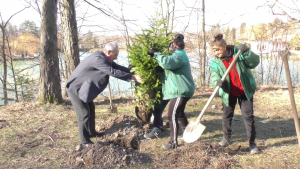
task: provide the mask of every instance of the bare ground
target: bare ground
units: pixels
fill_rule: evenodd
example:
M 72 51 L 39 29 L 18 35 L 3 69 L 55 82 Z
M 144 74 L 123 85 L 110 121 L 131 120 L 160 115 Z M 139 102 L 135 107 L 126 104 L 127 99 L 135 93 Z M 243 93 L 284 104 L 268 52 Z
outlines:
M 68 100 L 62 105 L 43 105 L 36 102 L 23 102 L 0 108 L 0 150 L 0 168 L 300 168 L 300 150 L 298 146 L 288 93 L 287 89 L 260 87 L 255 96 L 254 103 L 255 107 L 257 134 L 257 143 L 261 153 L 251 156 L 248 151 L 248 145 L 242 117 L 238 107 L 234 118 L 232 144 L 227 148 L 223 148 L 216 145 L 222 136 L 221 127 L 221 103 L 220 98 L 215 98 L 201 121 L 207 128 L 199 140 L 189 144 L 180 141 L 177 150 L 163 151 L 161 145 L 169 140 L 169 129 L 167 125 L 166 113 L 164 112 L 165 130 L 157 139 L 147 140 L 142 137 L 148 130 L 151 125 L 143 125 L 134 117 L 134 106 L 130 98 L 115 99 L 114 103 L 118 108 L 118 113 L 108 113 L 107 109 L 109 104 L 106 100 L 96 100 L 96 130 L 106 134 L 102 137 L 92 139 L 96 144 L 79 152 L 74 150 L 79 141 L 77 128 L 76 115 Z M 187 103 L 186 114 L 191 122 L 198 116 L 211 93 L 213 89 L 202 89 Z M 296 104 L 300 104 L 300 91 L 298 87 L 294 91 Z

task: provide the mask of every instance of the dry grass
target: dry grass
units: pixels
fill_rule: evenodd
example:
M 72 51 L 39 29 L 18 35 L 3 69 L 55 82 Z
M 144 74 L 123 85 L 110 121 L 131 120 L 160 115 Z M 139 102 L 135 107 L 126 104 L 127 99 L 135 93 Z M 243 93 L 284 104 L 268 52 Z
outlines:
M 220 98 L 215 98 L 200 122 L 207 127 L 200 139 L 196 143 L 190 144 L 180 143 L 178 150 L 174 151 L 162 151 L 161 144 L 169 140 L 169 134 L 168 130 L 163 133 L 160 138 L 141 142 L 139 152 L 151 155 L 153 162 L 143 166 L 137 166 L 137 168 L 172 168 L 192 168 L 192 165 L 198 164 L 193 168 L 201 168 L 199 162 L 204 153 L 211 155 L 211 159 L 203 159 L 212 165 L 203 168 L 300 168 L 300 150 L 298 146 L 294 122 L 291 113 L 291 108 L 287 89 L 265 87 L 261 87 L 255 95 L 254 99 L 257 133 L 257 143 L 261 153 L 252 156 L 248 152 L 248 144 L 242 116 L 238 106 L 233 123 L 233 135 L 232 140 L 233 144 L 224 149 L 216 146 L 222 136 L 221 125 L 221 102 Z M 74 148 L 79 142 L 76 115 L 72 107 L 67 101 L 65 105 L 44 105 L 33 102 L 27 103 L 22 103 L 24 102 L 0 108 L 0 168 L 59 168 L 66 167 L 66 163 Z M 194 121 L 201 111 L 213 89 L 204 89 L 196 93 L 194 98 L 189 101 L 185 111 L 189 119 Z M 97 100 L 96 105 L 96 115 L 97 129 L 101 129 L 101 125 L 114 118 L 114 114 L 110 114 L 106 112 L 109 102 Z M 119 99 L 114 101 L 118 109 L 118 114 L 134 115 L 134 106 L 131 102 L 131 99 Z M 299 113 L 300 95 L 300 88 L 295 88 L 294 93 Z M 197 161 L 188 161 L 191 155 Z M 212 109 L 211 105 L 216 105 L 218 108 Z M 166 121 L 166 114 L 167 108 L 164 114 L 164 120 Z M 98 142 L 95 138 L 93 141 Z M 235 151 L 240 146 L 239 150 Z

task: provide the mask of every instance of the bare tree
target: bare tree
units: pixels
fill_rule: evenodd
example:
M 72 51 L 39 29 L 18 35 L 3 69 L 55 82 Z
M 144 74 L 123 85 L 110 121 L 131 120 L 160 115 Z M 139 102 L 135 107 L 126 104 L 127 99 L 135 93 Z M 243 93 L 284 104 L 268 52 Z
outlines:
M 42 9 L 41 22 L 41 44 L 40 67 L 40 73 L 39 96 L 39 101 L 46 103 L 61 103 L 62 101 L 59 68 L 58 50 L 57 45 L 57 27 L 56 23 L 57 19 L 57 0 L 43 0 Z
M 261 60 L 263 59 L 263 51 L 265 47 L 266 46 L 262 43 L 267 39 L 267 30 L 268 32 L 266 24 L 259 24 L 256 26 L 251 26 L 251 35 L 252 33 L 254 37 L 254 41 L 255 40 L 259 42 L 259 48 Z M 261 62 L 261 82 L 263 85 L 264 81 L 264 69 L 263 62 Z
M 206 55 L 206 40 L 205 25 L 205 0 L 202 0 L 202 23 L 203 45 L 203 52 L 201 64 L 201 86 L 205 86 L 205 71 Z
M 12 72 L 12 75 L 14 83 L 14 89 L 16 100 L 17 103 L 19 101 L 18 94 L 17 82 L 16 78 L 15 71 L 13 63 L 13 58 L 10 45 L 9 42 L 9 38 L 7 34 L 6 37 L 6 38 L 8 49 L 10 61 L 9 60 L 10 66 L 10 68 Z
M 3 91 L 4 105 L 7 105 L 8 103 L 7 83 L 7 59 L 5 51 L 6 47 L 5 45 L 6 45 L 5 39 L 7 38 L 6 33 L 6 28 L 9 22 L 12 18 L 12 17 L 21 12 L 27 8 L 29 7 L 26 7 L 21 10 L 10 16 L 10 18 L 5 22 L 2 18 L 1 12 L 0 15 L 1 19 L 0 28 L 2 32 L 2 50 L 3 68 L 4 72 L 3 79 L 1 79 L 3 88 Z
M 32 7 L 35 11 L 39 13 L 39 15 L 41 15 L 41 11 L 40 8 L 39 3 L 41 3 L 41 0 L 23 0 Z
M 287 16 L 291 21 L 298 22 L 299 24 L 300 20 L 300 12 L 299 3 L 296 3 L 297 0 L 289 0 L 290 4 L 289 5 L 285 5 L 287 4 L 287 0 L 284 1 L 284 4 L 282 1 L 284 0 L 277 0 L 270 2 L 271 1 L 267 1 L 266 5 L 271 9 L 273 15 L 280 15 Z
M 174 27 L 173 23 L 174 25 L 174 21 L 175 5 L 175 0 L 165 0 L 166 4 L 166 11 L 164 14 L 163 1 L 163 0 L 160 1 L 161 12 L 162 18 L 165 20 L 164 25 L 164 26 L 169 29 L 166 29 L 166 35 L 170 33 L 172 33 Z
M 76 13 L 74 4 L 74 0 L 63 0 L 59 3 L 61 18 L 62 31 L 63 43 L 63 49 L 65 65 L 65 71 L 64 78 L 65 76 L 65 81 L 67 81 L 67 79 L 75 69 L 76 67 L 80 62 L 79 55 L 78 38 L 78 34 L 76 17 Z M 65 90 L 64 94 L 66 97 L 67 93 Z

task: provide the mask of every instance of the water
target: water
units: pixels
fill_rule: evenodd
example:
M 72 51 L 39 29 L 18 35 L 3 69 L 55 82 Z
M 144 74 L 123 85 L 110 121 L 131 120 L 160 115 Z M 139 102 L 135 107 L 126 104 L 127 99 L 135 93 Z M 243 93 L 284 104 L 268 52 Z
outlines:
M 17 74 L 21 77 L 25 77 L 31 80 L 35 80 L 37 83 L 39 80 L 39 62 L 36 60 L 19 60 L 13 62 L 15 72 L 20 72 L 15 74 Z M 126 81 L 120 80 L 113 77 L 110 77 L 110 83 L 113 97 L 115 95 L 127 95 L 132 94 L 133 91 L 131 83 Z M 128 54 L 127 52 L 122 52 L 122 50 L 119 54 L 118 59 L 114 61 L 121 65 L 126 67 L 129 65 L 128 62 L 127 58 L 126 58 Z M 8 68 L 8 80 L 7 78 L 8 83 L 13 84 L 13 80 L 12 73 L 11 69 Z M 0 105 L 4 105 L 4 102 L 2 98 L 3 96 L 2 84 L 0 80 Z M 82 60 L 91 54 L 92 53 L 80 53 L 80 60 Z M 13 91 L 8 91 L 8 97 L 12 99 L 15 99 L 15 95 Z M 108 88 L 106 88 L 102 93 L 102 95 L 106 96 L 110 95 L 108 93 Z M 3 67 L 1 64 L 0 69 L 0 77 L 3 77 Z M 65 85 L 65 81 L 61 78 L 62 82 L 61 81 L 62 90 Z M 36 95 L 32 97 L 37 97 L 38 95 L 38 91 L 34 91 L 31 93 Z M 12 88 L 13 85 L 7 85 L 8 88 Z M 14 101 L 9 101 L 9 104 L 14 103 Z M 38 90 L 37 87 L 36 90 Z
M 282 60 L 275 61 L 275 60 L 270 61 L 268 60 L 263 60 L 262 63 L 263 66 L 259 65 L 254 69 L 253 74 L 258 84 L 263 84 L 267 85 L 272 84 L 277 84 L 284 87 L 287 87 L 287 81 L 285 69 L 284 65 Z M 297 61 L 288 61 L 290 74 L 293 86 L 299 86 L 300 84 L 300 62 L 299 60 Z M 262 69 L 263 71 L 263 80 L 262 77 Z
M 264 73 L 262 82 L 261 68 L 262 70 L 261 64 L 256 67 L 253 71 L 253 74 L 258 84 L 269 84 L 275 81 L 282 86 L 287 86 L 285 70 L 282 64 L 282 60 L 278 60 L 276 65 L 276 60 L 262 60 Z M 17 74 L 22 77 L 26 77 L 32 80 L 36 80 L 38 83 L 39 77 L 39 65 L 38 61 L 29 60 L 21 61 L 15 61 L 13 62 L 16 72 L 21 71 Z M 131 83 L 117 79 L 113 77 L 110 77 L 110 81 L 112 93 L 113 96 L 128 95 L 132 94 L 134 90 Z M 289 65 L 292 82 L 294 86 L 300 85 L 300 60 L 296 61 L 289 61 Z M 199 84 L 200 70 L 199 61 L 195 54 L 190 53 L 189 55 L 192 70 L 192 74 L 194 78 L 196 85 Z M 114 61 L 123 66 L 127 67 L 129 63 L 127 58 L 128 53 L 124 51 L 119 53 L 118 60 Z M 207 57 L 206 69 L 206 73 L 207 85 L 209 78 L 209 64 L 214 57 Z M 8 69 L 8 82 L 13 83 L 12 73 L 10 69 Z M 80 61 L 91 54 L 92 53 L 81 53 Z M 108 89 L 106 88 L 101 95 L 108 96 Z M 0 98 L 3 98 L 2 84 L 0 80 L 1 89 L 0 92 Z M 3 67 L 1 64 L 0 69 L 0 76 L 3 77 Z M 14 98 L 14 93 L 9 91 L 9 97 Z M 33 91 L 36 97 L 39 91 Z M 4 101 L 0 100 L 0 105 L 4 105 Z M 62 86 L 63 88 L 65 83 L 62 79 Z M 13 101 L 8 102 L 13 104 Z
M 261 84 L 265 85 L 274 84 L 274 83 L 281 86 L 286 87 L 287 85 L 285 70 L 281 57 L 278 57 L 276 61 L 274 58 L 270 59 L 263 59 L 261 63 L 254 69 L 252 71 L 254 77 L 257 83 L 257 84 L 262 85 Z M 293 86 L 299 86 L 300 84 L 300 60 L 289 60 L 288 62 Z M 199 78 L 201 74 L 199 63 L 198 55 L 194 54 L 195 53 L 190 53 L 189 56 L 192 72 L 196 85 L 200 84 Z M 206 71 L 206 84 L 210 86 L 209 77 L 210 77 L 209 66 L 211 62 L 214 58 L 214 56 L 208 56 L 206 59 L 205 69 Z M 263 76 L 262 74 L 263 71 Z

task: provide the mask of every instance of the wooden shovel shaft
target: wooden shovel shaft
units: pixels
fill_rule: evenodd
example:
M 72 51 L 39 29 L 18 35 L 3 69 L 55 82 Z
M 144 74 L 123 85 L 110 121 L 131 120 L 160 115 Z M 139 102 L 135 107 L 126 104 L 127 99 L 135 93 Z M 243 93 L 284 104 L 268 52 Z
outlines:
M 110 103 L 110 108 L 112 109 L 113 108 L 112 103 L 112 98 L 111 94 L 110 81 L 108 84 L 109 95 Z
M 214 91 L 212 95 L 210 97 L 206 104 L 202 110 L 196 121 L 196 124 L 199 123 L 206 110 L 214 97 L 218 91 L 220 87 L 221 86 L 217 86 Z M 232 62 L 229 66 L 221 79 L 223 83 L 225 81 L 226 77 L 229 73 L 232 68 L 239 57 L 239 56 L 241 52 L 241 50 L 239 50 L 234 58 Z
M 290 100 L 292 108 L 292 112 L 294 119 L 295 126 L 297 135 L 299 148 L 300 148 L 300 136 L 299 121 L 298 117 L 297 110 L 295 102 L 293 90 L 291 78 L 289 68 L 287 57 L 287 55 L 282 55 L 286 74 L 286 75 L 288 87 L 290 98 Z
M 110 106 L 111 110 L 113 110 L 112 101 L 112 96 L 111 91 L 110 80 L 108 83 L 109 96 L 110 102 Z M 112 67 L 112 63 L 111 61 L 111 65 Z

